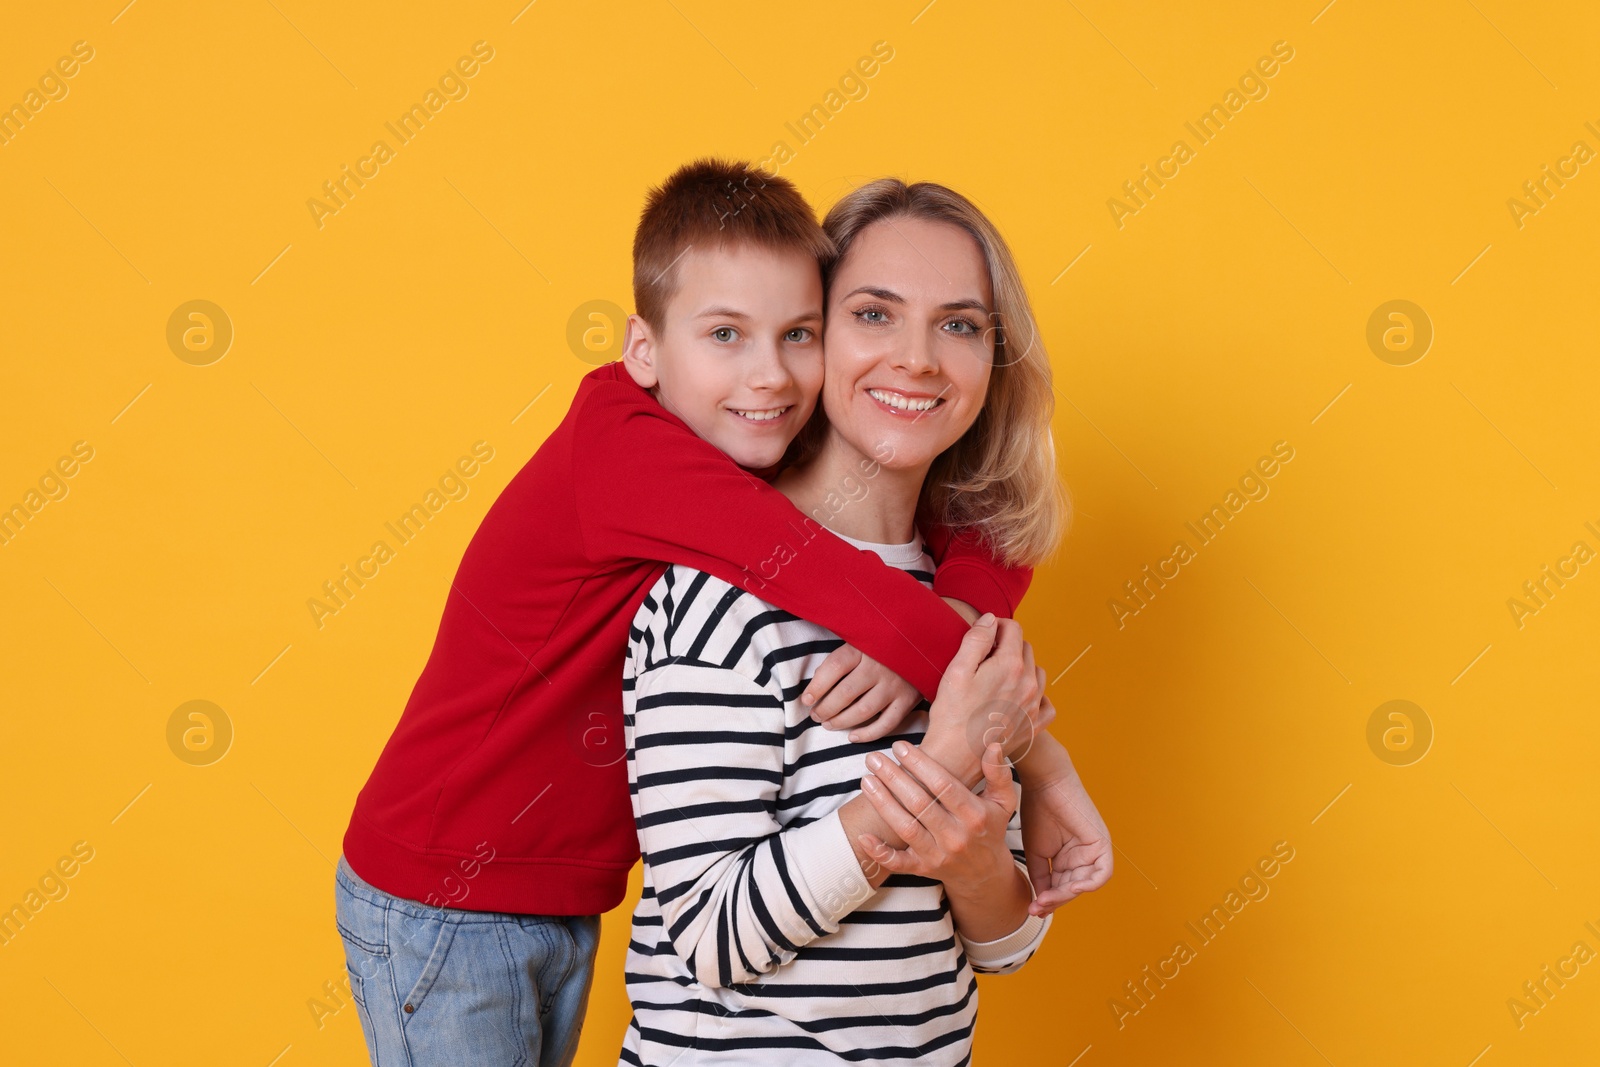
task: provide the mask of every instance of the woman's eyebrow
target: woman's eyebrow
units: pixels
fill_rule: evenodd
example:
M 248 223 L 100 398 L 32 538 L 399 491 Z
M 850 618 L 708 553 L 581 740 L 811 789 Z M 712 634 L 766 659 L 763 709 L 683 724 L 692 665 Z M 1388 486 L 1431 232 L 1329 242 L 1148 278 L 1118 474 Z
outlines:
M 989 314 L 989 308 L 981 301 L 969 298 L 946 303 L 940 306 L 940 310 L 946 311 L 965 310 L 973 310 Z
M 883 300 L 899 304 L 905 304 L 904 298 L 891 290 L 873 286 L 861 286 L 845 295 L 842 299 L 848 299 L 854 296 L 862 294 L 870 295 Z

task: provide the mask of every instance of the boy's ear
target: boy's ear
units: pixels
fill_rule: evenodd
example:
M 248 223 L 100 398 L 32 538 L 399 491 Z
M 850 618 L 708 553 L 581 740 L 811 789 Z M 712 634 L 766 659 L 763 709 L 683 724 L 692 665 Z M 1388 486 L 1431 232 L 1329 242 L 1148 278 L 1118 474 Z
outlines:
M 640 315 L 633 314 L 628 316 L 622 350 L 622 358 L 625 368 L 636 383 L 643 388 L 652 390 L 658 383 L 659 379 L 654 363 L 654 341 L 652 328 Z

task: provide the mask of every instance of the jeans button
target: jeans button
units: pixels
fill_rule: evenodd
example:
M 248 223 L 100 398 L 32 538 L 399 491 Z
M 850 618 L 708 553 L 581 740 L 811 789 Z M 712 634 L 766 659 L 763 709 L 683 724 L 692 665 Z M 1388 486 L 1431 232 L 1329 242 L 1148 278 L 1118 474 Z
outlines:
M 404 1012 L 409 1014 L 414 1012 L 415 1010 L 414 1006 L 410 1003 L 406 1003 L 403 1008 Z

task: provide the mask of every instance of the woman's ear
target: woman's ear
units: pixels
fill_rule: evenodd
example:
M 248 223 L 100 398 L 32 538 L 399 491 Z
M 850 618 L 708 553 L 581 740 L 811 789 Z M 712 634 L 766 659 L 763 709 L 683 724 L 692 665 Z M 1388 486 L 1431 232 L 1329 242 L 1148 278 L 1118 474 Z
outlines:
M 653 389 L 659 381 L 654 361 L 654 341 L 652 328 L 641 316 L 634 314 L 628 317 L 622 349 L 622 358 L 625 368 L 636 383 L 644 389 Z

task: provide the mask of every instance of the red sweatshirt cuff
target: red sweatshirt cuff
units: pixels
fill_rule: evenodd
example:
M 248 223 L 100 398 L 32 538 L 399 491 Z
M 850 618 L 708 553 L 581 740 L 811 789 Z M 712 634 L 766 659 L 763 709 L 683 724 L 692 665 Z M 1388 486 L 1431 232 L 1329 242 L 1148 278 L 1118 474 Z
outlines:
M 1009 618 L 1014 616 L 1016 605 L 1012 603 L 1005 589 L 995 578 L 991 568 L 975 561 L 954 559 L 938 567 L 935 574 L 934 591 L 941 596 L 963 601 L 982 614 L 991 612 L 998 616 Z

